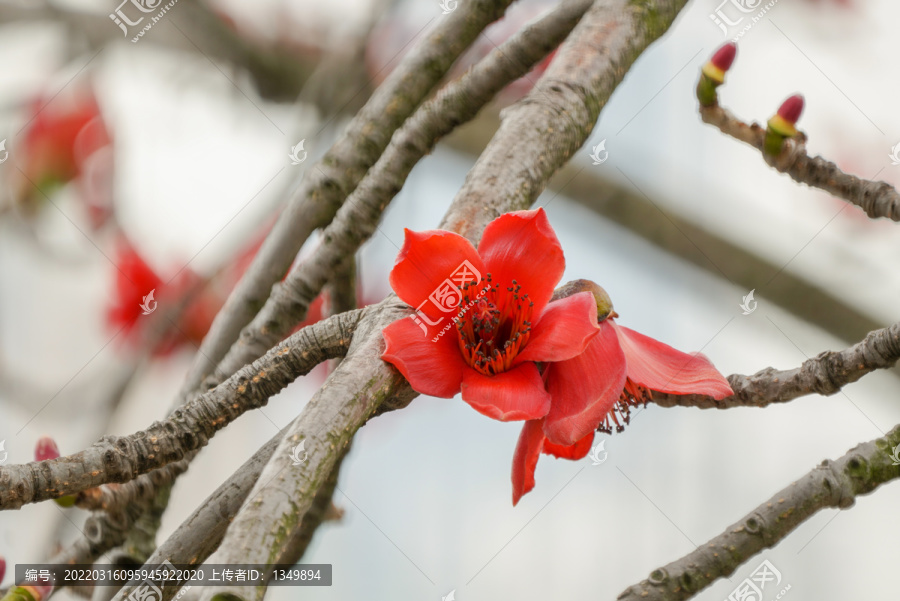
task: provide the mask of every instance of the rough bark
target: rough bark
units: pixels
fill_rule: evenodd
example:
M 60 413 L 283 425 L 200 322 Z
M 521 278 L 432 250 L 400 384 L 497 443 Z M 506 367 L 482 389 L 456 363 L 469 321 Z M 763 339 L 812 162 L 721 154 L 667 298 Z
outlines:
M 368 309 L 361 309 L 333 317 L 302 329 L 272 349 L 263 357 L 242 369 L 219 387 L 191 401 L 161 422 L 156 422 L 146 429 L 128 436 L 107 436 L 82 452 L 52 460 L 0 467 L 0 509 L 18 508 L 26 504 L 78 493 L 103 484 L 127 482 L 141 475 L 183 459 L 189 453 L 203 447 L 213 435 L 245 412 L 265 405 L 270 397 L 323 361 L 344 353 L 355 329 Z
M 261 472 L 277 447 L 282 435 L 280 431 L 262 447 L 230 477 L 200 504 L 197 508 L 147 560 L 145 565 L 159 565 L 168 560 L 174 564 L 199 565 L 219 546 L 227 528 L 257 481 Z M 163 595 L 162 601 L 170 601 L 178 591 L 178 586 L 171 586 L 162 587 Z M 126 585 L 116 594 L 115 601 L 124 601 L 134 589 L 133 585 Z
M 587 140 L 603 107 L 634 61 L 647 46 L 666 31 L 687 0 L 611 0 L 596 2 L 586 17 L 562 46 L 545 73 L 524 100 L 502 111 L 500 128 L 471 171 L 456 198 L 471 197 L 471 202 L 455 204 L 441 223 L 441 228 L 460 232 L 471 240 L 477 240 L 487 223 L 506 211 L 529 207 L 543 190 L 549 179 Z

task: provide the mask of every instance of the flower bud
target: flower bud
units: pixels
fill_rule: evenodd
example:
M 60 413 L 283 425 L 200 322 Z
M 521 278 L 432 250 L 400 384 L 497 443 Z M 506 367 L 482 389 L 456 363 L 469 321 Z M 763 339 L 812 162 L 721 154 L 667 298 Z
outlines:
M 58 447 L 53 439 L 47 435 L 38 440 L 35 449 L 35 461 L 42 461 L 55 459 L 59 457 L 60 453 Z
M 726 73 L 733 63 L 737 48 L 735 42 L 729 42 L 718 49 L 707 63 L 701 68 L 701 77 L 697 87 L 697 98 L 703 106 L 710 106 L 717 103 L 716 88 L 724 83 Z
M 702 69 L 704 74 L 718 84 L 724 83 L 725 74 L 731 66 L 735 58 L 737 48 L 735 42 L 729 42 L 718 49 Z
M 591 292 L 594 297 L 596 303 L 598 316 L 598 323 L 610 317 L 618 317 L 613 308 L 613 304 L 609 295 L 603 288 L 591 280 L 581 279 L 569 282 L 555 290 L 551 300 L 556 300 L 577 294 L 583 292 Z
M 0 557 L 0 582 L 2 582 L 5 575 L 6 567 L 6 563 L 5 559 L 1 555 Z
M 784 101 L 776 114 L 768 121 L 765 142 L 765 152 L 776 157 L 781 151 L 784 140 L 797 134 L 796 124 L 800 117 L 804 107 L 804 98 L 798 94 L 790 97 Z

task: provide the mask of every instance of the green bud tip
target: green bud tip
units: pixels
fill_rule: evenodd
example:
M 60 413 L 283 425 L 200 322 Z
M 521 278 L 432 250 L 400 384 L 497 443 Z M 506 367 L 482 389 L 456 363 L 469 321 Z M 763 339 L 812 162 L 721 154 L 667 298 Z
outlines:
M 725 74 L 730 68 L 736 56 L 737 47 L 734 42 L 729 42 L 720 47 L 713 55 L 709 61 L 703 66 L 702 71 L 715 85 L 721 85 L 724 81 Z
M 804 107 L 804 98 L 798 94 L 790 97 L 783 102 L 776 114 L 768 122 L 768 128 L 777 134 L 787 137 L 791 137 L 797 134 L 797 130 L 795 126 L 801 115 Z

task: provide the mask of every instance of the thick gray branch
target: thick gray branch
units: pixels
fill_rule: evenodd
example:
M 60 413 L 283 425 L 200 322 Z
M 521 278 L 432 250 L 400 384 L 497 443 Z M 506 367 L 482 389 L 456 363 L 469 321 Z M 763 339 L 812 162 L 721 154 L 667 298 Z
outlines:
M 323 361 L 343 354 L 366 308 L 333 317 L 302 329 L 269 351 L 264 357 L 243 368 L 219 387 L 199 397 L 172 413 L 166 420 L 152 424 L 149 428 L 128 436 L 106 436 L 84 451 L 53 460 L 0 467 L 0 509 L 18 508 L 22 505 L 77 493 L 102 484 L 127 482 L 139 476 L 184 458 L 189 453 L 203 447 L 214 434 L 245 412 L 265 405 L 270 397 Z
M 204 562 L 218 547 L 228 527 L 259 477 L 263 469 L 275 451 L 283 434 L 279 432 L 263 446 L 197 507 L 193 513 L 186 519 L 164 543 L 159 546 L 146 562 L 146 565 L 159 565 L 167 560 L 174 564 L 198 565 Z M 177 593 L 179 586 L 163 587 L 163 597 L 161 601 L 169 601 Z M 133 590 L 134 586 L 125 586 L 117 593 L 116 601 L 124 601 Z
M 857 205 L 871 218 L 887 218 L 900 222 L 900 195 L 894 187 L 883 181 L 875 182 L 844 173 L 833 163 L 819 156 L 811 157 L 807 154 L 805 145 L 806 135 L 800 134 L 796 137 L 785 141 L 783 150 L 777 158 L 762 154 L 766 162 L 781 173 L 785 173 L 798 182 L 824 190 L 836 197 Z M 700 105 L 700 114 L 703 121 L 717 127 L 723 132 L 758 149 L 763 152 L 766 129 L 755 123 L 748 125 L 717 104 L 705 107 Z
M 836 461 L 827 460 L 781 491 L 723 532 L 684 557 L 652 572 L 647 579 L 619 594 L 618 601 L 678 601 L 691 598 L 719 578 L 729 576 L 743 563 L 764 549 L 773 547 L 802 523 L 824 508 L 846 509 L 854 505 L 857 496 L 872 492 L 880 485 L 900 477 L 900 468 L 890 456 L 891 449 L 900 443 L 900 425 L 891 430 L 885 437 L 861 444 Z
M 471 171 L 456 198 L 471 199 L 464 203 L 455 203 L 441 224 L 441 228 L 459 232 L 472 241 L 478 240 L 486 224 L 504 212 L 529 207 L 545 187 L 549 179 L 586 141 L 598 119 L 599 113 L 634 61 L 648 45 L 666 31 L 687 0 L 610 0 L 597 2 L 563 45 L 533 90 L 523 100 L 502 112 L 500 128 Z
M 322 241 L 311 256 L 294 267 L 283 282 L 275 286 L 269 299 L 251 323 L 242 331 L 240 339 L 218 365 L 213 376 L 204 381 L 204 387 L 213 387 L 272 346 L 304 318 L 310 304 L 347 256 L 351 256 L 373 235 L 384 211 L 419 160 L 431 151 L 439 140 L 461 124 L 470 120 L 506 85 L 524 75 L 553 49 L 562 42 L 591 4 L 592 0 L 568 0 L 552 13 L 513 36 L 455 81 L 443 88 L 436 97 L 423 104 L 393 137 L 385 152 L 363 179 L 338 212 L 334 220 L 323 232 Z
M 408 316 L 407 308 L 393 296 L 380 303 L 367 307 L 372 313 L 359 325 L 348 355 L 291 425 L 226 534 L 217 552 L 208 559 L 209 563 L 277 563 L 292 550 L 295 533 L 301 529 L 302 520 L 312 506 L 315 495 L 326 482 L 338 459 L 356 432 L 381 405 L 405 406 L 415 395 L 400 374 L 382 362 L 380 356 L 383 350 L 381 330 L 393 321 Z M 290 450 L 304 440 L 308 460 L 294 466 Z M 246 594 L 248 599 L 257 595 L 238 587 L 229 587 L 227 592 L 237 595 Z M 216 593 L 216 588 L 209 587 L 202 592 L 204 600 Z
M 900 358 L 900 321 L 889 327 L 871 332 L 860 342 L 842 351 L 826 351 L 806 361 L 798 368 L 787 370 L 779 370 L 769 367 L 749 376 L 741 375 L 732 375 L 727 378 L 735 394 L 718 401 L 711 397 L 700 395 L 677 395 L 653 393 L 652 402 L 665 407 L 681 406 L 722 409 L 736 407 L 762 407 L 772 403 L 786 402 L 809 394 L 832 395 L 838 392 L 846 385 L 856 381 L 874 370 L 892 368 Z
M 180 394 L 182 401 L 199 388 L 202 381 L 218 364 L 238 338 L 241 331 L 254 317 L 267 299 L 274 284 L 284 276 L 300 248 L 312 231 L 329 224 L 345 199 L 383 152 L 393 134 L 437 84 L 457 58 L 489 23 L 501 17 L 512 0 L 472 0 L 440 21 L 429 36 L 410 51 L 348 125 L 342 135 L 319 161 L 307 169 L 303 179 L 245 274 L 218 313 L 195 358 Z
M 602 106 L 638 54 L 666 29 L 685 2 L 681 0 L 629 3 L 623 0 L 595 4 L 562 47 L 547 73 L 527 99 L 512 111 L 518 131 L 506 124 L 479 160 L 443 222 L 476 242 L 488 218 L 481 215 L 485 206 L 498 213 L 531 205 L 550 177 L 585 140 Z M 322 389 L 311 400 L 279 446 L 210 562 L 246 561 L 272 564 L 285 555 L 291 537 L 287 533 L 296 529 L 334 465 L 339 454 L 365 420 L 380 410 L 406 405 L 415 395 L 398 372 L 379 359 L 384 347 L 381 330 L 395 319 L 407 317 L 409 311 L 392 296 L 373 308 L 373 312 L 360 325 L 348 356 Z M 260 598 L 265 590 L 230 587 L 226 589 L 209 588 L 203 591 L 204 601 L 215 597 L 247 600 Z M 291 465 L 290 448 L 305 440 L 310 459 L 298 466 Z M 514 168 L 519 158 L 510 156 L 514 148 L 526 151 L 525 161 L 535 161 L 536 169 Z M 560 106 L 548 101 L 546 89 L 567 102 Z M 495 162 L 500 155 L 507 156 L 505 164 Z M 504 193 L 511 189 L 520 191 L 515 194 Z M 491 169 L 480 166 L 487 161 Z

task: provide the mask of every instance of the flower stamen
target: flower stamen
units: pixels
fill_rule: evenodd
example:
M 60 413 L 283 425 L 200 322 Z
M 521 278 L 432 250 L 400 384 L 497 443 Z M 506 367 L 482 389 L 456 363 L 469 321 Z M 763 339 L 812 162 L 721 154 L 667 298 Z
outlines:
M 614 422 L 616 433 L 624 431 L 626 425 L 630 424 L 632 407 L 645 407 L 652 399 L 652 392 L 648 389 L 627 378 L 624 388 L 616 404 L 612 407 L 598 427 L 596 431 L 608 434 L 612 433 L 612 426 Z
M 491 274 L 487 274 L 479 282 L 471 281 L 463 285 L 457 323 L 459 347 L 465 361 L 478 372 L 489 377 L 510 369 L 513 360 L 526 344 L 530 336 L 532 315 L 534 304 L 515 281 L 504 289 L 491 281 Z

